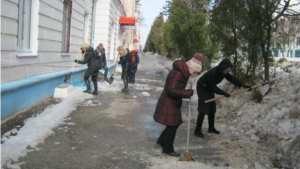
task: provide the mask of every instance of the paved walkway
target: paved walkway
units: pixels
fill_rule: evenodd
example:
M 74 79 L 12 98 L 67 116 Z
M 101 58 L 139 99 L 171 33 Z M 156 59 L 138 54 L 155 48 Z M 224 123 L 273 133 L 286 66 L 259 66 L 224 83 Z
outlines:
M 169 161 L 177 161 L 178 158 L 162 156 L 160 148 L 155 147 L 155 143 L 164 126 L 154 122 L 153 115 L 157 100 L 161 92 L 168 70 L 159 64 L 159 60 L 155 55 L 140 56 L 140 64 L 136 78 L 136 84 L 130 86 L 130 92 L 126 93 L 120 92 L 100 92 L 98 96 L 94 97 L 88 101 L 93 103 L 97 106 L 86 106 L 84 103 L 78 106 L 76 110 L 71 113 L 65 124 L 54 129 L 55 133 L 47 138 L 42 144 L 38 145 L 39 151 L 34 151 L 30 152 L 24 157 L 18 160 L 26 163 L 20 167 L 23 169 L 109 169 L 113 168 L 132 169 L 140 169 L 154 167 Z M 226 166 L 228 165 L 217 150 L 213 149 L 209 144 L 209 139 L 217 139 L 216 135 L 205 133 L 206 137 L 201 139 L 193 136 L 193 131 L 197 114 L 196 109 L 196 104 L 193 102 L 190 141 L 190 147 L 189 151 L 197 162 L 213 166 Z M 184 154 L 186 150 L 188 100 L 184 100 L 182 108 L 184 123 L 179 127 L 174 144 L 175 150 Z M 123 85 L 117 73 L 113 85 L 117 85 L 121 89 Z M 105 82 L 100 82 L 99 85 L 103 84 Z

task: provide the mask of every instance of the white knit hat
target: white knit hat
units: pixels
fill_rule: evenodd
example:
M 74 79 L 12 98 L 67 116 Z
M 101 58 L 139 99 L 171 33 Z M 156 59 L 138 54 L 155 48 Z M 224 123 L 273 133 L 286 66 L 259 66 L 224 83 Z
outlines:
M 186 63 L 188 67 L 196 71 L 197 72 L 201 72 L 202 68 L 202 64 L 203 56 L 201 53 L 197 53 L 192 57 L 194 58 L 192 58 L 188 61 Z

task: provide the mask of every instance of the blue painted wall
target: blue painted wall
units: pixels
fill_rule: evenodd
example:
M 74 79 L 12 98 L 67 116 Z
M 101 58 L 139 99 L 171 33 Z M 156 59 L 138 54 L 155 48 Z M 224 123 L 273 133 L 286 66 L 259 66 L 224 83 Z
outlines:
M 1 119 L 8 117 L 12 114 L 27 108 L 37 103 L 50 97 L 53 97 L 55 88 L 60 85 L 64 83 L 63 81 L 66 75 L 70 73 L 68 69 L 67 71 L 63 71 L 59 72 L 42 75 L 32 77 L 10 82 L 5 83 L 1 84 Z M 73 70 L 71 76 L 73 80 L 79 81 L 83 80 L 84 73 L 87 67 L 82 67 Z M 111 73 L 114 66 L 113 64 L 107 65 L 109 70 L 108 77 L 109 77 Z M 99 72 L 99 77 L 104 75 Z

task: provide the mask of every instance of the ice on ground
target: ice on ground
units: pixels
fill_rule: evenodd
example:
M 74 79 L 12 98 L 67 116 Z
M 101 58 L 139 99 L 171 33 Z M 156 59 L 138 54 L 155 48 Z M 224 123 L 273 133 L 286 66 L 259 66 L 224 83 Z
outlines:
M 83 93 L 81 89 L 72 87 L 69 97 L 63 100 L 55 106 L 50 106 L 43 111 L 43 112 L 39 114 L 34 117 L 28 119 L 24 122 L 24 126 L 19 130 L 17 136 L 10 136 L 1 146 L 1 162 L 2 166 L 6 164 L 9 165 L 11 161 L 17 162 L 20 157 L 26 156 L 28 150 L 27 149 L 28 146 L 35 149 L 38 144 L 44 142 L 45 138 L 54 133 L 53 129 L 59 125 L 64 123 L 64 119 L 73 111 L 76 109 L 76 105 L 94 96 L 89 94 Z
M 145 96 L 149 96 L 151 95 L 147 92 L 142 92 L 141 95 Z

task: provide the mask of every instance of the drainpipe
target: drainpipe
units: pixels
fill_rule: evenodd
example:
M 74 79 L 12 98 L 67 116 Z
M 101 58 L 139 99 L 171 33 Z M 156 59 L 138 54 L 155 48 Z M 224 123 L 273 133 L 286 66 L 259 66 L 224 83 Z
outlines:
M 96 10 L 96 6 L 97 0 L 94 0 L 93 2 L 92 17 L 92 25 L 91 36 L 90 43 L 91 45 L 89 46 L 94 47 L 94 38 L 95 34 L 94 36 L 95 32 L 95 24 Z

